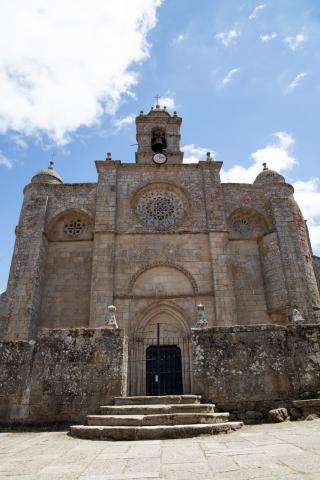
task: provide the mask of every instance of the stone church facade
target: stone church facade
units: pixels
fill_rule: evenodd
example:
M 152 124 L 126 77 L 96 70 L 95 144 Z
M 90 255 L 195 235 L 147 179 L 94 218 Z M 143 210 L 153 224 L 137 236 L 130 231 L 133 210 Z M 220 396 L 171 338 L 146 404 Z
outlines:
M 129 340 L 129 366 L 127 392 L 131 394 L 145 394 L 145 349 L 153 343 L 158 332 L 162 344 L 179 342 L 183 369 L 183 389 L 185 393 L 193 390 L 190 332 L 197 322 L 197 305 L 203 305 L 209 328 L 245 326 L 280 326 L 284 328 L 290 324 L 293 309 L 298 308 L 307 324 L 316 324 L 319 320 L 320 303 L 319 288 L 319 259 L 313 255 L 305 222 L 293 195 L 293 187 L 279 174 L 264 167 L 253 184 L 220 183 L 221 164 L 209 155 L 197 164 L 184 164 L 180 143 L 180 129 L 182 120 L 176 113 L 172 115 L 157 105 L 147 114 L 141 113 L 136 119 L 138 145 L 134 163 L 123 163 L 108 155 L 106 161 L 96 161 L 98 179 L 96 183 L 65 184 L 51 165 L 34 176 L 24 190 L 24 199 L 16 232 L 16 240 L 7 291 L 1 296 L 0 309 L 1 341 L 6 342 L 31 342 L 47 332 L 75 329 L 100 329 L 105 327 L 109 305 L 115 305 L 117 322 Z

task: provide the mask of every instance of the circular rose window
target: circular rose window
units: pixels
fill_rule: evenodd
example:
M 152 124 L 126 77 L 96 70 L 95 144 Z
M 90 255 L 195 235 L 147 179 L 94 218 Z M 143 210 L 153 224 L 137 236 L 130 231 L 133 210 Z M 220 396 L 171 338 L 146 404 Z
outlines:
M 166 230 L 176 225 L 182 221 L 184 214 L 184 206 L 180 197 L 176 194 L 172 192 L 164 190 L 154 190 L 144 193 L 137 202 L 136 207 L 137 215 L 144 225 L 160 230 Z
M 234 220 L 233 225 L 233 230 L 241 235 L 246 236 L 250 235 L 252 233 L 253 229 L 251 222 L 248 219 L 244 218 L 238 218 Z

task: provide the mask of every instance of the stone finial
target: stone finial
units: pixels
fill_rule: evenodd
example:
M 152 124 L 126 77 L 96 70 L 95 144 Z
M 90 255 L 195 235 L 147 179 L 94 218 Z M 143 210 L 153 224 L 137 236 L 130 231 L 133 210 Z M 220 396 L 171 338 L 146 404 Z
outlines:
M 197 306 L 197 320 L 195 328 L 206 328 L 208 325 L 208 321 L 205 313 L 204 306 L 205 305 L 199 304 Z
M 141 116 L 144 115 L 144 111 L 142 110 L 140 110 L 140 114 Z
M 316 323 L 319 323 L 320 325 L 320 310 L 314 310 L 314 315 Z
M 295 324 L 303 324 L 305 323 L 305 319 L 304 318 L 300 312 L 297 307 L 294 307 L 292 313 L 292 323 Z
M 174 111 L 173 114 L 175 116 L 177 116 L 177 111 Z
M 108 319 L 107 317 L 106 325 L 111 327 L 114 328 L 118 328 L 118 326 L 116 318 L 116 308 L 114 305 L 110 305 L 106 308 L 108 309 Z
M 108 161 L 112 160 L 112 156 L 111 152 L 108 152 L 106 158 L 107 162 Z
M 267 163 L 263 163 L 263 168 L 264 172 L 266 170 L 268 170 Z
M 207 161 L 209 162 L 213 161 L 212 160 L 211 152 L 207 152 L 206 154 L 207 158 Z
M 49 163 L 48 169 L 50 170 L 54 170 L 54 163 L 55 162 L 51 161 Z

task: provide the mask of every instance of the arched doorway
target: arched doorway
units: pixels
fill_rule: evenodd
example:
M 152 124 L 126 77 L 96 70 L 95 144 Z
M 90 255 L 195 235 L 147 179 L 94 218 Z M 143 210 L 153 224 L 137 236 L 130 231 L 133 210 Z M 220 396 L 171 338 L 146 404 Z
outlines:
M 129 386 L 129 395 L 157 395 L 191 393 L 191 365 L 190 330 L 183 312 L 171 304 L 161 303 L 151 307 L 144 312 L 129 343 L 129 366 L 128 370 Z

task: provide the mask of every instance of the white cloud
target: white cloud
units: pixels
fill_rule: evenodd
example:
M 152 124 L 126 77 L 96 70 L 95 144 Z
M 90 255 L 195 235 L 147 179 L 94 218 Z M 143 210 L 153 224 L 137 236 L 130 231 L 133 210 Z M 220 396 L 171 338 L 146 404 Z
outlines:
M 259 37 L 262 42 L 266 43 L 278 37 L 278 34 L 274 32 L 270 34 L 260 35 L 260 37 Z
M 308 74 L 307 72 L 303 72 L 299 74 L 295 77 L 295 78 L 288 86 L 286 90 L 286 93 L 291 93 L 300 85 L 303 80 Z
M 176 108 L 175 105 L 175 101 L 173 97 L 169 96 L 159 97 L 159 102 L 158 102 L 161 108 L 165 107 L 168 109 L 172 110 Z
M 23 150 L 27 149 L 28 148 L 28 144 L 24 137 L 18 134 L 12 134 L 10 138 L 15 144 Z
M 231 44 L 235 42 L 238 37 L 240 36 L 240 33 L 236 28 L 232 29 L 227 32 L 221 32 L 215 35 L 215 38 L 220 41 L 226 47 L 230 46 Z
M 183 163 L 197 163 L 200 161 L 205 161 L 207 158 L 207 154 L 210 150 L 209 148 L 197 147 L 193 144 L 189 144 L 191 145 L 186 145 L 181 148 L 181 149 L 184 153 L 184 158 Z M 211 149 L 211 156 L 215 157 L 214 156 L 214 151 L 213 153 Z
M 302 46 L 306 39 L 305 35 L 302 33 L 301 33 L 294 36 L 289 36 L 284 39 L 284 43 L 293 51 L 295 51 Z
M 114 120 L 114 124 L 117 130 L 119 130 L 124 127 L 133 123 L 134 123 L 136 116 L 136 115 L 132 113 L 121 119 L 116 119 Z
M 26 135 L 36 135 L 43 132 L 59 144 L 66 143 L 69 134 L 81 126 L 91 126 L 98 123 L 104 113 L 114 114 L 124 94 L 129 93 L 138 80 L 134 67 L 148 57 L 150 46 L 147 40 L 147 33 L 156 25 L 156 10 L 163 0 L 118 0 L 114 2 L 102 0 L 57 0 L 53 2 L 48 0 L 11 0 L 2 5 L 0 21 L 0 132 L 5 133 L 9 128 Z
M 320 247 L 320 180 L 317 178 L 306 181 L 298 181 L 293 183 L 295 190 L 295 197 L 301 209 L 304 216 L 308 221 L 308 225 L 311 242 L 314 248 L 319 251 Z
M 295 142 L 293 138 L 288 132 L 275 132 L 273 135 L 275 142 L 267 146 L 252 153 L 250 157 L 254 162 L 247 168 L 240 165 L 236 165 L 227 170 L 222 170 L 221 178 L 223 182 L 240 183 L 252 183 L 256 177 L 262 170 L 262 164 L 267 162 L 268 168 L 281 172 L 292 169 L 296 165 L 297 161 L 291 154 L 291 148 Z
M 0 151 L 0 165 L 2 165 L 8 168 L 11 168 L 13 164 L 11 160 L 10 160 L 5 156 L 1 150 Z
M 265 9 L 266 5 L 265 4 L 261 4 L 254 8 L 254 9 L 251 14 L 250 14 L 248 18 L 251 20 L 253 20 L 257 17 L 258 13 L 264 9 Z
M 176 35 L 178 36 L 174 38 L 173 43 L 180 43 L 185 39 L 185 35 L 183 34 L 178 34 L 180 35 Z
M 240 68 L 233 68 L 235 69 L 231 69 L 223 79 L 220 84 L 220 87 L 223 87 L 232 82 L 236 76 L 240 73 Z

